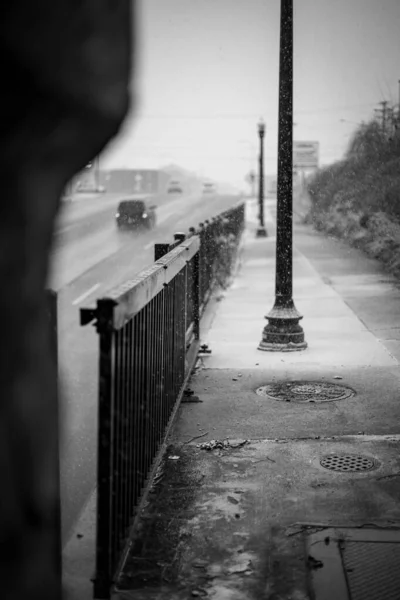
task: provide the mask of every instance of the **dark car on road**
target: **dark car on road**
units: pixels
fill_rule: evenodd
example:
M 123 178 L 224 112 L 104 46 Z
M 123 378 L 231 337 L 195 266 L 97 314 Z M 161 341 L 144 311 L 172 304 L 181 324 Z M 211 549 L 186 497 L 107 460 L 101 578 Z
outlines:
M 120 202 L 115 216 L 117 225 L 119 229 L 142 228 L 152 229 L 156 223 L 155 205 L 149 205 L 145 200 L 129 199 L 125 199 Z
M 169 183 L 168 190 L 168 194 L 181 194 L 183 193 L 183 189 L 181 185 L 178 181 L 172 181 Z

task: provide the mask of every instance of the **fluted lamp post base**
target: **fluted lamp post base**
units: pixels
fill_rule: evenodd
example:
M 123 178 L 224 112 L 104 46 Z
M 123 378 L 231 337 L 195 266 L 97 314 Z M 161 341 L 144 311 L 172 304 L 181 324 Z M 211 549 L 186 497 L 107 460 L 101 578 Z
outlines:
M 258 347 L 259 350 L 273 352 L 291 352 L 303 350 L 307 348 L 307 343 L 305 340 L 304 332 L 299 323 L 302 317 L 295 307 L 292 300 L 288 307 L 275 305 L 271 311 L 266 317 L 269 322 L 265 327 L 262 334 L 262 339 Z
M 256 237 L 259 238 L 264 237 L 262 238 L 268 237 L 266 228 L 264 227 L 258 227 L 256 233 Z

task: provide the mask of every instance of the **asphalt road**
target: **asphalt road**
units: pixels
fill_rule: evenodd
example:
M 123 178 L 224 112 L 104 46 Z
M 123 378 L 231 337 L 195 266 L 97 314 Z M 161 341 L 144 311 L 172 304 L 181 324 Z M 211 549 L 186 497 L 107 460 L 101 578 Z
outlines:
M 121 233 L 116 229 L 114 218 L 120 195 L 103 194 L 66 203 L 61 211 L 56 228 L 49 280 L 49 287 L 58 291 L 59 321 L 58 325 L 62 437 L 60 454 L 63 544 L 67 541 L 71 531 L 95 486 L 97 434 L 97 374 L 98 338 L 93 326 L 79 327 L 79 308 L 84 307 L 94 307 L 97 298 L 104 296 L 110 289 L 130 279 L 142 269 L 153 263 L 154 243 L 171 241 L 176 231 L 187 231 L 190 226 L 198 226 L 199 222 L 214 216 L 238 202 L 239 196 L 218 195 L 207 197 L 196 195 L 180 197 L 166 196 L 153 197 L 157 208 L 157 225 L 153 231 Z

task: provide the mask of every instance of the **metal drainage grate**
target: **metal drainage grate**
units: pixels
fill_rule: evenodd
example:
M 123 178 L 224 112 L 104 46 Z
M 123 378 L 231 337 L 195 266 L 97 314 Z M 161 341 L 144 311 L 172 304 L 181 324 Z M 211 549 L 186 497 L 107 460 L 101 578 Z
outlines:
M 371 470 L 377 467 L 377 463 L 372 458 L 360 455 L 354 455 L 350 454 L 344 455 L 331 454 L 324 457 L 320 460 L 321 466 L 329 470 L 341 472 L 358 472 Z
M 282 401 L 300 403 L 316 403 L 329 402 L 347 399 L 355 395 L 355 392 L 351 388 L 341 385 L 324 382 L 302 381 L 287 382 L 270 384 L 259 387 L 256 391 L 257 395 L 269 397 L 269 398 Z

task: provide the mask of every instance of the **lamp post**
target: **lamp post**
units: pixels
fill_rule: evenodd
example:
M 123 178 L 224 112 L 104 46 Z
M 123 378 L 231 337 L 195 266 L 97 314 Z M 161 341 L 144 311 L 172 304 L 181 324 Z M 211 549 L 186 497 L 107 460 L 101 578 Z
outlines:
M 305 349 L 307 345 L 304 338 L 304 332 L 299 323 L 302 317 L 295 307 L 292 295 L 293 291 L 293 252 L 292 247 L 293 225 L 292 217 L 293 207 L 293 200 L 292 196 L 293 188 L 293 112 L 293 0 L 281 0 L 280 33 L 279 97 L 278 163 L 277 223 L 276 244 L 276 267 L 275 300 L 274 306 L 266 318 L 269 322 L 264 328 L 261 341 L 258 348 L 264 351 L 296 351 Z
M 263 121 L 261 120 L 258 125 L 258 131 L 260 142 L 259 165 L 259 226 L 256 233 L 256 237 L 267 237 L 267 233 L 264 222 L 264 174 L 263 170 L 264 162 L 264 147 L 265 125 Z

